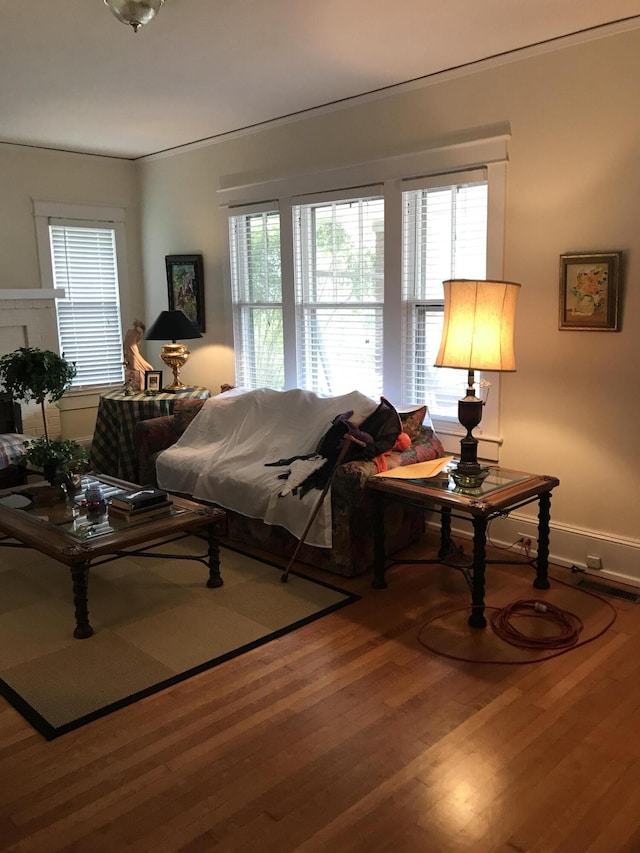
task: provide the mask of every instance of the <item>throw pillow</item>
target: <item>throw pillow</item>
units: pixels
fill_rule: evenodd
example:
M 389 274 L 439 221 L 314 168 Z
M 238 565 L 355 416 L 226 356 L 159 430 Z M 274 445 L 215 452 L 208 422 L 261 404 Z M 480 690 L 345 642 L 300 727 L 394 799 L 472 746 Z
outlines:
M 427 406 L 425 405 L 415 410 L 410 412 L 399 413 L 402 424 L 402 431 L 408 434 L 412 442 L 421 435 L 421 428 L 427 413 Z

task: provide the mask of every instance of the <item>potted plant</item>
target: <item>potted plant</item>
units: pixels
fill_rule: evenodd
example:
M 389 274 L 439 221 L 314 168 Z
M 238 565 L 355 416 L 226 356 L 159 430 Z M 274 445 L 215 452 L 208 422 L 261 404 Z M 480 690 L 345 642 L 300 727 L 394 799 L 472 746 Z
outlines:
M 0 358 L 0 383 L 15 400 L 34 401 L 41 406 L 44 431 L 44 437 L 26 442 L 26 449 L 19 461 L 23 464 L 30 464 L 42 471 L 46 479 L 53 485 L 70 484 L 70 475 L 86 468 L 87 456 L 85 448 L 77 442 L 70 440 L 54 440 L 49 437 L 45 406 L 47 402 L 57 402 L 69 387 L 77 371 L 75 366 L 53 351 L 27 347 L 22 347 Z

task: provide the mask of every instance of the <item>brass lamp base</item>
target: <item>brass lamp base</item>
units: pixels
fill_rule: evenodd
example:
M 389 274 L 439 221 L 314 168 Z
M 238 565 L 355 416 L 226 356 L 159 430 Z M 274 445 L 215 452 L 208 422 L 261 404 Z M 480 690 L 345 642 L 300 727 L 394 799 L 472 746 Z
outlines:
M 169 366 L 173 372 L 173 381 L 170 385 L 163 388 L 163 392 L 176 393 L 190 389 L 181 381 L 179 376 L 180 370 L 188 360 L 190 353 L 186 345 L 179 343 L 165 343 L 161 349 L 160 356 L 163 362 Z

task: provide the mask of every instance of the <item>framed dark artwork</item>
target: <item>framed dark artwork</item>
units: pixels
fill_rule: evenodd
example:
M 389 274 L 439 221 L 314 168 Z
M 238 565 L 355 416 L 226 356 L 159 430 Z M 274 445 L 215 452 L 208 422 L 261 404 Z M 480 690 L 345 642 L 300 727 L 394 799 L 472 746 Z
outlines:
M 149 393 L 157 393 L 162 390 L 163 374 L 162 370 L 151 370 L 145 371 L 144 384 L 144 390 Z
M 620 327 L 619 313 L 622 252 L 618 251 L 600 253 L 566 254 L 560 256 L 560 283 L 559 326 L 560 330 L 618 331 Z
M 169 310 L 181 310 L 202 334 L 205 330 L 204 297 L 203 264 L 202 255 L 170 255 L 165 257 L 168 288 L 168 300 Z

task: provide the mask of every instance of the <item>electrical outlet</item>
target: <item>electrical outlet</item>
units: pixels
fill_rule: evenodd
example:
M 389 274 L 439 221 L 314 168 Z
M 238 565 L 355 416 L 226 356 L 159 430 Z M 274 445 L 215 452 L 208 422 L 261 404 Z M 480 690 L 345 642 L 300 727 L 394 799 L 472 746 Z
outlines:
M 532 537 L 530 534 L 523 532 L 518 532 L 518 539 L 517 543 L 522 550 L 532 552 L 532 551 L 537 552 L 537 539 Z

